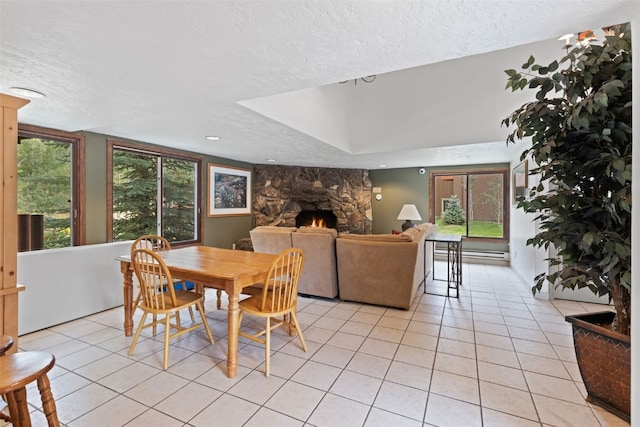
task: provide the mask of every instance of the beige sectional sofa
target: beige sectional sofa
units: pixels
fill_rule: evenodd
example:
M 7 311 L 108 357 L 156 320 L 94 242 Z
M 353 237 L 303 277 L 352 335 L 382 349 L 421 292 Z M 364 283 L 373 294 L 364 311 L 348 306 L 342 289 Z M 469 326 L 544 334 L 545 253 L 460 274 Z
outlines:
M 438 226 L 429 223 L 421 224 L 398 235 L 375 234 L 367 235 L 346 234 L 338 236 L 334 229 L 307 227 L 275 227 L 269 226 L 257 227 L 249 232 L 255 252 L 276 253 L 293 246 L 301 248 L 305 254 L 305 263 L 298 287 L 299 293 L 330 298 L 338 296 L 343 300 L 360 302 L 406 309 L 410 308 L 418 288 L 424 281 L 425 265 L 430 268 L 433 255 L 432 245 L 426 245 L 426 257 L 424 240 L 426 236 L 436 232 Z
M 425 236 L 436 233 L 437 225 L 426 223 L 409 229 L 398 235 L 377 234 L 367 235 L 345 235 L 336 240 L 336 251 L 338 263 L 338 277 L 341 300 L 353 301 L 409 309 L 420 285 L 424 283 L 425 265 L 430 269 L 433 253 L 432 244 L 425 245 Z

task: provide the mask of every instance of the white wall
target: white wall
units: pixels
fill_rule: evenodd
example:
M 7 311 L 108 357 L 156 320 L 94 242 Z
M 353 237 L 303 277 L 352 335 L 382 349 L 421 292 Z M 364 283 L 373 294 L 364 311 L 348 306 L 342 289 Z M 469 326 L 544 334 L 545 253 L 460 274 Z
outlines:
M 120 255 L 129 253 L 131 241 L 18 253 L 18 284 L 25 285 L 26 290 L 19 294 L 19 336 L 118 306 L 123 304 L 123 278 L 120 272 L 120 263 L 115 259 Z
M 538 230 L 538 225 L 534 214 L 525 213 L 522 209 L 517 209 L 513 203 L 510 207 L 510 237 L 509 248 L 511 264 L 511 268 L 515 271 L 530 289 L 535 283 L 534 279 L 537 275 L 548 271 L 548 262 L 544 260 L 548 257 L 548 252 L 544 248 L 538 249 L 532 246 L 526 245 L 527 240 L 535 235 Z M 535 295 L 544 298 L 549 298 L 549 285 L 545 283 L 540 293 Z M 537 177 L 529 176 L 528 188 L 538 184 L 539 180 Z M 510 164 L 511 171 L 520 163 L 519 154 Z M 513 188 L 511 188 L 511 194 L 509 200 L 513 199 Z M 529 170 L 533 167 L 530 159 L 529 161 Z

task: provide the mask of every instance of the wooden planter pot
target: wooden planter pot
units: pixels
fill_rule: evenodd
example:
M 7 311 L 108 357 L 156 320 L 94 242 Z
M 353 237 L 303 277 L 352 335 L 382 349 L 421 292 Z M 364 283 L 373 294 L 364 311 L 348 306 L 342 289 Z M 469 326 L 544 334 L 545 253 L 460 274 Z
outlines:
M 586 400 L 603 407 L 611 412 L 628 421 L 630 420 L 631 364 L 630 336 L 619 334 L 606 327 L 598 326 L 611 324 L 615 316 L 615 312 L 605 311 L 580 315 L 566 316 L 565 320 L 572 324 L 573 330 L 574 343 L 579 369 L 588 394 Z

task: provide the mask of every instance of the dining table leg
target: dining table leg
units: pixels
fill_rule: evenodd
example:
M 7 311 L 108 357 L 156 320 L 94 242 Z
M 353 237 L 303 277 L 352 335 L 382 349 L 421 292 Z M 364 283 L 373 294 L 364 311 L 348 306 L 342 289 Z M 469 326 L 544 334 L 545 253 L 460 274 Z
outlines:
M 123 275 L 123 294 L 124 316 L 124 324 L 125 336 L 132 336 L 133 332 L 133 314 L 132 310 L 133 302 L 133 274 L 130 263 L 128 262 L 121 261 L 121 272 Z
M 239 316 L 240 312 L 239 305 L 239 293 L 227 291 L 229 300 L 228 303 L 228 346 L 227 369 L 227 374 L 228 378 L 233 378 L 237 375 L 238 359 L 238 338 Z

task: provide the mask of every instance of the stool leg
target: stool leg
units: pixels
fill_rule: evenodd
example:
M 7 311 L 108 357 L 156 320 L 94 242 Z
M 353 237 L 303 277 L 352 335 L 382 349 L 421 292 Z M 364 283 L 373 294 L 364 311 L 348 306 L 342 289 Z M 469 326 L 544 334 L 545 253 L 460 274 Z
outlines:
M 31 422 L 28 407 L 26 393 L 26 388 L 21 388 L 7 393 L 7 402 L 9 405 L 9 411 L 12 422 L 15 427 L 31 427 Z
M 57 416 L 57 412 L 55 402 L 50 387 L 50 383 L 46 374 L 42 374 L 37 380 L 37 385 L 40 392 L 43 408 L 49 427 L 60 427 L 59 421 Z
M 11 418 L 6 414 L 4 412 L 0 411 L 0 420 L 6 421 L 7 422 L 11 422 Z M 0 397 L 1 400 L 5 402 L 8 402 L 5 394 L 1 394 Z

